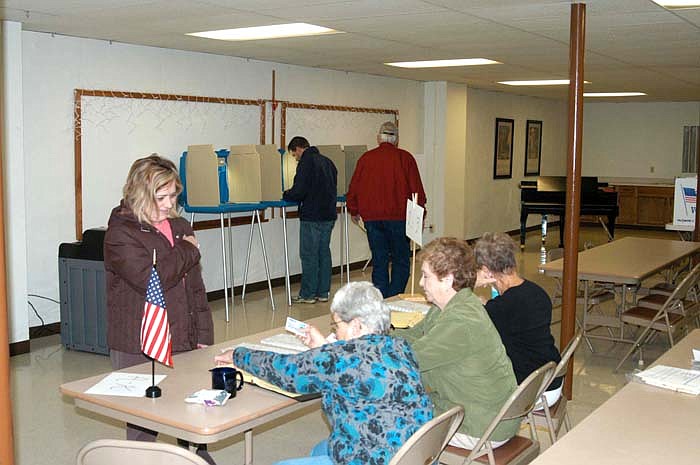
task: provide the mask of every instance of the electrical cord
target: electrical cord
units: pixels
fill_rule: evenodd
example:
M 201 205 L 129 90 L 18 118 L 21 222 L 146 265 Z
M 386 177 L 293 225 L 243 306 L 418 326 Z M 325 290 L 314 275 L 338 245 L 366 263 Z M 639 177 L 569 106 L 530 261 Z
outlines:
M 38 312 L 32 303 L 28 300 L 27 302 L 30 307 L 31 307 L 37 317 L 41 322 L 41 327 L 45 326 L 45 323 L 43 319 Z

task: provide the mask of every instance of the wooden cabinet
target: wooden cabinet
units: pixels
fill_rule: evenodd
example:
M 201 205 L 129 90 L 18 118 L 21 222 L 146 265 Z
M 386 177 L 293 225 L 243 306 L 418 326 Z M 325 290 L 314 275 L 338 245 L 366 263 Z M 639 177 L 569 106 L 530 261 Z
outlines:
M 615 188 L 618 193 L 618 202 L 620 210 L 616 223 L 622 225 L 657 226 L 662 227 L 673 220 L 673 203 L 674 189 L 670 186 L 616 186 Z

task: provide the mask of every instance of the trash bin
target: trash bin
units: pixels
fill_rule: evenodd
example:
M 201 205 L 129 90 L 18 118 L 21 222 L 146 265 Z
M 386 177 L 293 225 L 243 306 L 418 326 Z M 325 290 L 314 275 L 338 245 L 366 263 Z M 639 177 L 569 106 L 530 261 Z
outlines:
M 109 354 L 106 337 L 107 321 L 106 298 L 106 286 L 104 264 L 103 245 L 106 228 L 87 229 L 83 234 L 83 241 L 60 244 L 58 253 L 61 326 L 61 343 L 68 349 L 104 354 Z

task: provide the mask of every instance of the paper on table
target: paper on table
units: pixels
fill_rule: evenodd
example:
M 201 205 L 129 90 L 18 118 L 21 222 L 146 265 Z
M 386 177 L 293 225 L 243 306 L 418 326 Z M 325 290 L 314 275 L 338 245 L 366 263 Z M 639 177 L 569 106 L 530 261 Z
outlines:
M 431 307 L 430 305 L 423 303 L 416 302 L 403 300 L 397 300 L 384 303 L 388 306 L 390 310 L 400 312 L 419 312 L 423 314 L 427 313 Z
M 152 378 L 150 374 L 139 374 L 119 372 L 112 372 L 85 392 L 86 394 L 105 395 L 123 396 L 130 397 L 144 397 L 146 389 L 152 385 Z M 166 378 L 166 375 L 155 375 L 155 385 L 159 384 L 162 380 Z
M 700 372 L 680 368 L 661 365 L 657 365 L 635 375 L 643 382 L 651 385 L 689 394 L 700 395 Z
M 298 353 L 309 350 L 309 347 L 305 345 L 294 335 L 286 333 L 280 333 L 260 340 L 261 344 L 294 351 Z
M 420 312 L 393 311 L 392 311 L 391 314 L 391 324 L 396 328 L 408 328 L 413 326 L 420 322 L 424 318 L 424 314 Z

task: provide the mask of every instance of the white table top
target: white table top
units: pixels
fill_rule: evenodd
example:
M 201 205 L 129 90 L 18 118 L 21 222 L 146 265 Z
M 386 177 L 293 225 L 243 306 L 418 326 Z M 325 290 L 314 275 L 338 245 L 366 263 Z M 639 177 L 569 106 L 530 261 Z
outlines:
M 680 393 L 637 383 L 631 383 L 624 387 L 533 461 L 532 465 L 628 465 L 666 464 L 681 465 L 697 465 L 700 460 L 700 397 Z M 654 363 L 684 368 L 691 368 L 691 348 L 700 348 L 700 330 L 696 329 L 662 356 Z
M 62 394 L 75 399 L 76 406 L 113 418 L 141 426 L 199 444 L 211 443 L 251 429 L 279 417 L 319 402 L 320 399 L 301 402 L 248 384 L 222 407 L 208 407 L 183 402 L 187 395 L 201 389 L 211 387 L 211 374 L 208 370 L 214 366 L 213 357 L 222 350 L 242 342 L 259 342 L 261 338 L 284 332 L 283 327 L 229 341 L 207 348 L 174 355 L 174 369 L 157 364 L 155 373 L 168 375 L 159 385 L 162 389 L 162 397 L 156 399 L 97 395 L 85 394 L 86 390 L 103 378 L 106 374 L 99 375 L 63 384 L 59 387 Z M 330 327 L 330 315 L 307 320 L 324 331 Z M 119 371 L 150 374 L 151 364 L 145 363 Z
M 668 223 L 664 226 L 666 230 L 678 231 L 689 232 L 693 232 L 695 228 L 695 224 L 680 224 Z
M 626 237 L 578 253 L 578 279 L 638 285 L 644 279 L 666 268 L 675 262 L 700 251 L 700 243 L 685 241 L 631 237 Z M 547 276 L 562 277 L 563 258 L 539 266 Z

